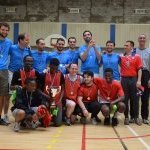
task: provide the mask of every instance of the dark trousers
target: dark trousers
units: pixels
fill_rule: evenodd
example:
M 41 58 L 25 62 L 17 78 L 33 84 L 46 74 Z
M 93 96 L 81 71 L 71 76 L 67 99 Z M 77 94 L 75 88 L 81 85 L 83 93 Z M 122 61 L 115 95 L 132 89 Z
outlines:
M 138 118 L 139 116 L 139 97 L 137 95 L 137 89 L 136 85 L 137 79 L 136 77 L 122 77 L 121 82 L 121 84 L 123 88 L 125 96 L 125 100 L 124 100 L 126 107 L 125 113 L 123 114 L 125 114 L 125 118 L 129 118 L 129 99 L 130 101 L 130 112 L 131 118 Z
M 141 83 L 144 88 L 144 92 L 142 96 L 141 97 L 141 115 L 143 119 L 148 119 L 149 113 L 149 100 L 150 88 L 148 88 L 148 82 L 150 78 L 150 73 L 146 70 L 142 70 L 142 76 Z
M 84 104 L 86 108 L 88 111 L 89 112 L 91 113 L 91 118 L 93 118 L 97 116 L 100 111 L 101 107 L 101 104 L 99 102 L 95 101 L 92 102 L 86 103 L 84 103 Z M 76 105 L 75 110 L 73 114 L 75 115 L 79 115 L 83 117 L 84 116 L 82 110 L 79 106 L 80 105 Z

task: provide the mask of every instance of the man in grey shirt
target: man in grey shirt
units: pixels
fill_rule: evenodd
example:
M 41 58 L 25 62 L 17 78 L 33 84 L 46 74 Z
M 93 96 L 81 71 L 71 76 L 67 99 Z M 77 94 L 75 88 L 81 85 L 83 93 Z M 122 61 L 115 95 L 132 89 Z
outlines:
M 147 38 L 145 34 L 141 34 L 140 36 L 139 34 L 138 41 L 139 45 L 137 49 L 136 47 L 136 53 L 140 55 L 141 58 L 143 63 L 142 74 L 141 84 L 144 88 L 144 92 L 142 96 L 141 97 L 141 114 L 143 121 L 144 124 L 146 124 L 150 125 L 150 121 L 148 120 L 149 112 L 149 102 L 150 86 L 150 48 L 146 48 L 146 40 Z

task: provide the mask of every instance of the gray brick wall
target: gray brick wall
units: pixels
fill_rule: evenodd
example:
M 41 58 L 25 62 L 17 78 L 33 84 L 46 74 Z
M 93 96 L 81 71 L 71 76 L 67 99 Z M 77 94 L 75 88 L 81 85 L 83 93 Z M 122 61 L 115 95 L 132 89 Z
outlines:
M 150 0 L 116 0 L 37 0 L 0 0 L 0 20 L 3 21 L 40 21 L 61 22 L 81 22 L 86 23 L 90 22 L 107 23 L 145 23 L 149 24 L 150 22 Z M 17 8 L 15 13 L 11 13 L 5 12 L 5 7 L 13 7 Z M 146 14 L 135 14 L 135 9 L 145 9 L 147 10 Z M 69 13 L 69 8 L 79 8 L 80 12 L 78 13 Z

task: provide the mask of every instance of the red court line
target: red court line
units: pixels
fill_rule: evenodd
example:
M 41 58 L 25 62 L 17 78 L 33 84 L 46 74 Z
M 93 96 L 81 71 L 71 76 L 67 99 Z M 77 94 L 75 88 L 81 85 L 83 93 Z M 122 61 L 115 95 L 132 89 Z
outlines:
M 87 140 L 112 140 L 125 139 L 130 139 L 143 138 L 150 137 L 150 134 L 147 134 L 147 135 L 133 136 L 124 137 L 116 138 L 118 137 L 114 138 L 84 138 Z
M 83 125 L 82 136 L 82 143 L 81 150 L 86 150 L 86 129 L 85 125 Z

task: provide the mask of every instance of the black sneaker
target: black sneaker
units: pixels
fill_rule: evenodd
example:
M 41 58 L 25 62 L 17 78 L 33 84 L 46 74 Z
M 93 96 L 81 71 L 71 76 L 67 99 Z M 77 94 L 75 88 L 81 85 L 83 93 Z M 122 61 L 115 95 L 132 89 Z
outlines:
M 87 117 L 81 117 L 80 122 L 82 124 L 86 124 L 87 123 L 86 118 Z
M 67 126 L 71 126 L 71 123 L 70 118 L 65 118 L 65 123 Z
M 106 118 L 104 120 L 104 125 L 110 125 L 110 117 Z
M 118 119 L 113 117 L 112 120 L 112 126 L 117 126 L 119 123 Z
M 101 123 L 101 119 L 97 116 L 95 118 L 98 123 Z
M 9 124 L 2 119 L 0 119 L 0 125 L 3 125 L 8 126 Z

